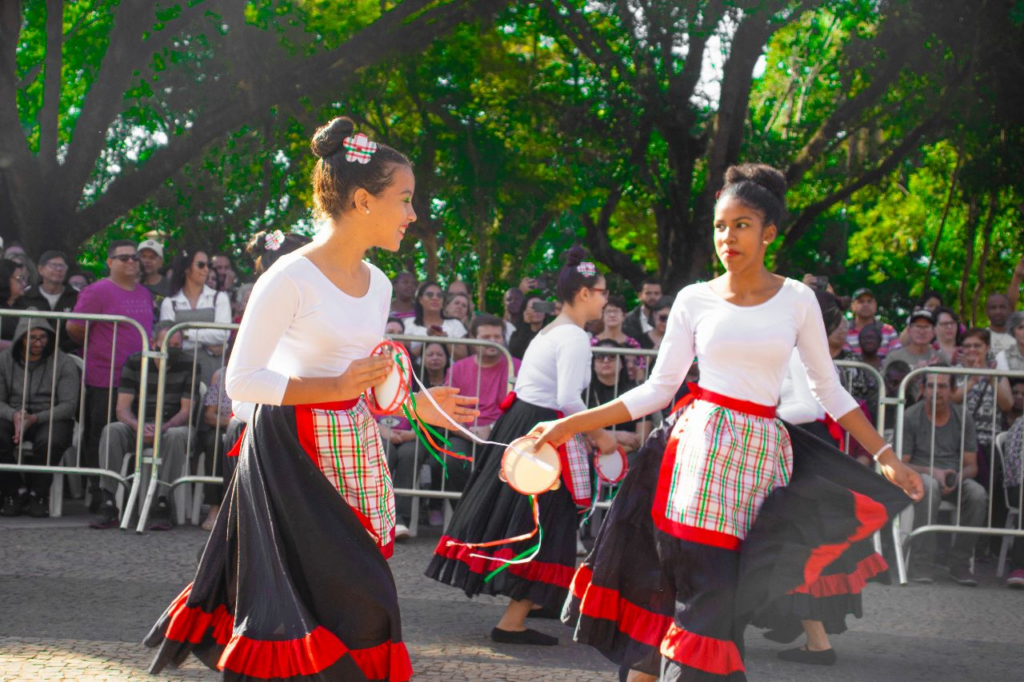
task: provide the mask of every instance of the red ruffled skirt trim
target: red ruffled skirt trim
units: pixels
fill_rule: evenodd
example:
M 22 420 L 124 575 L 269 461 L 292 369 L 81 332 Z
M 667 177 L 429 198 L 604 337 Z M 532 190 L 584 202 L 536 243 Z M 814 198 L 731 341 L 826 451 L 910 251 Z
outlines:
M 804 567 L 804 582 L 801 587 L 809 586 L 815 583 L 821 575 L 822 571 L 826 568 L 847 550 L 853 543 L 866 539 L 885 524 L 889 517 L 885 506 L 865 495 L 849 490 L 854 499 L 854 512 L 858 525 L 854 532 L 844 541 L 836 544 L 819 546 L 813 549 Z
M 450 542 L 461 542 L 448 536 L 442 536 L 434 552 L 443 558 L 462 562 L 472 573 L 480 574 L 489 573 L 505 564 L 494 559 L 512 559 L 515 555 L 514 551 L 506 548 L 495 551 L 448 544 Z M 525 580 L 553 585 L 562 588 L 568 588 L 573 580 L 574 567 L 551 563 L 539 562 L 535 560 L 524 564 L 514 564 L 507 569 L 509 573 Z M 490 558 L 483 558 L 472 554 L 482 555 Z
M 820 576 L 813 583 L 801 585 L 792 592 L 806 594 L 816 598 L 822 598 L 850 594 L 860 594 L 869 580 L 887 571 L 889 566 L 883 557 L 876 552 L 859 561 L 853 572 L 846 574 L 836 574 Z
M 733 641 L 716 639 L 704 636 L 682 629 L 672 623 L 661 645 L 660 651 L 662 655 L 680 664 L 709 673 L 723 676 L 745 671 L 745 667 L 737 645 Z
M 593 571 L 584 564 L 576 572 L 571 587 L 572 593 L 580 602 L 580 614 L 589 618 L 613 621 L 619 631 L 636 641 L 655 648 L 662 642 L 673 623 L 672 617 L 655 613 L 639 606 L 623 598 L 617 590 L 592 584 Z
M 368 680 L 387 680 L 391 682 L 407 682 L 413 676 L 411 663 L 405 644 L 388 641 L 366 649 L 350 649 L 328 629 L 319 626 L 303 637 L 290 640 L 257 640 L 233 634 L 234 620 L 223 604 L 219 605 L 212 614 L 186 603 L 193 587 L 190 583 L 172 603 L 169 610 L 165 638 L 176 642 L 198 644 L 208 636 L 224 648 L 216 667 L 256 678 L 273 679 L 316 675 L 331 667 L 346 654 L 350 655 Z

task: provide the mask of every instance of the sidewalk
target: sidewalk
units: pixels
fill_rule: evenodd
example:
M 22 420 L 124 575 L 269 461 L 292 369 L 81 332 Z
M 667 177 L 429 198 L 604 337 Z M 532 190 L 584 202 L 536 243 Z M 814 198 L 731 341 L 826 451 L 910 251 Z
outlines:
M 90 531 L 83 515 L 51 520 L 0 519 L 0 680 L 155 680 L 145 673 L 151 652 L 138 644 L 161 612 L 191 578 L 207 534 L 193 527 L 142 535 L 116 530 Z M 782 647 L 764 640 L 756 630 L 747 631 L 748 678 L 758 681 L 852 680 L 867 682 L 929 680 L 1002 682 L 1024 678 L 1024 593 L 1007 590 L 991 575 L 995 567 L 981 564 L 982 586 L 971 590 L 944 581 L 931 586 L 869 587 L 865 595 L 865 620 L 851 620 L 851 631 L 833 639 L 840 661 L 834 668 L 805 667 L 779 662 L 773 654 Z M 530 648 L 493 645 L 487 635 L 505 607 L 501 599 L 466 599 L 461 592 L 426 579 L 422 574 L 436 539 L 419 538 L 400 545 L 391 563 L 402 600 L 404 632 L 418 680 L 477 682 L 483 680 L 613 682 L 618 679 L 615 668 L 593 650 L 571 643 L 571 630 L 554 621 L 539 621 L 530 625 L 561 638 L 561 646 Z M 218 676 L 192 659 L 180 670 L 159 678 L 171 680 L 215 680 Z

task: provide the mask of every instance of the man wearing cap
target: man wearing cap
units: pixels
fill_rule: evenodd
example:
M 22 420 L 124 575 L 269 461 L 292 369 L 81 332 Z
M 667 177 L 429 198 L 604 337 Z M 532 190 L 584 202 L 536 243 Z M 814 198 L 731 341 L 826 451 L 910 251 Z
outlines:
M 912 312 L 908 320 L 908 344 L 891 352 L 887 355 L 883 364 L 883 373 L 888 365 L 897 360 L 905 361 L 912 369 L 928 366 L 943 357 L 941 351 L 935 349 L 931 344 L 934 337 L 935 319 L 932 312 L 922 308 Z
M 882 341 L 878 351 L 878 357 L 885 358 L 890 352 L 900 348 L 899 334 L 891 325 L 879 322 L 876 317 L 877 311 L 877 301 L 872 291 L 866 287 L 855 290 L 853 297 L 852 308 L 854 319 L 847 333 L 845 349 L 859 355 L 861 353 L 859 337 L 860 331 L 869 324 L 877 324 L 882 334 Z
M 168 282 L 160 271 L 164 263 L 164 252 L 163 245 L 155 239 L 146 239 L 138 244 L 137 250 L 140 262 L 141 282 L 155 297 L 168 296 Z

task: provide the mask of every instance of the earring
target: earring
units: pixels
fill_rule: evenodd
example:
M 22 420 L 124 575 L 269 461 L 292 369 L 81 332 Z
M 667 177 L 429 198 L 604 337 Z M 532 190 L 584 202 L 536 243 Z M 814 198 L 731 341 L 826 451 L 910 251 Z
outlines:
M 370 210 L 368 209 L 366 209 L 365 212 L 366 214 L 370 214 Z

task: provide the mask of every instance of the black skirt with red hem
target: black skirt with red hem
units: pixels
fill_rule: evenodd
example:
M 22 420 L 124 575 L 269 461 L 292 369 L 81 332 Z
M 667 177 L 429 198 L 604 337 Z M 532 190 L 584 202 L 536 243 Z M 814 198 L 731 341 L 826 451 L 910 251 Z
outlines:
M 387 561 L 352 509 L 311 460 L 300 444 L 293 407 L 259 407 L 240 453 L 235 474 L 225 490 L 224 501 L 194 579 L 162 615 L 144 641 L 147 646 L 159 648 L 149 670 L 155 674 L 168 665 L 178 667 L 191 653 L 210 668 L 219 670 L 224 681 L 287 680 L 406 682 L 413 673 L 402 637 L 396 589 Z
M 425 573 L 427 577 L 460 589 L 470 598 L 480 594 L 499 595 L 558 608 L 565 602 L 576 564 L 577 507 L 565 486 L 537 496 L 543 537 L 539 553 L 528 563 L 512 565 L 485 583 L 486 575 L 504 564 L 493 559 L 510 559 L 536 545 L 537 538 L 485 548 L 471 548 L 452 543 L 484 543 L 526 534 L 535 526 L 528 497 L 517 492 L 498 477 L 505 448 L 492 445 L 478 448 L 475 466 L 445 535 L 441 539 Z M 556 419 L 556 411 L 518 400 L 494 424 L 489 440 L 507 444 L 530 432 L 538 422 Z
M 838 601 L 841 584 L 852 592 L 862 578 L 879 576 L 880 565 L 864 558 L 865 541 L 911 501 L 901 490 L 825 442 L 787 424 L 793 444 L 794 466 L 791 483 L 770 493 L 739 552 L 734 594 L 728 601 L 739 634 L 732 638 L 722 635 L 718 641 L 738 643 L 742 660 L 742 629 L 751 622 L 762 622 L 777 613 L 792 615 L 813 602 L 839 610 L 851 608 L 851 600 Z M 657 479 L 668 438 L 668 424 L 651 435 L 626 478 L 600 530 L 595 547 L 577 573 L 572 594 L 563 613 L 563 621 L 576 627 L 575 641 L 593 646 L 619 666 L 658 676 L 669 632 L 692 607 L 687 601 L 706 592 L 706 571 L 693 572 L 698 563 L 724 564 L 723 548 L 711 547 L 702 554 L 691 543 L 655 530 L 651 514 Z M 714 635 L 703 637 L 698 647 L 687 634 L 677 633 L 676 659 L 696 656 L 695 666 L 670 657 L 666 680 L 743 679 L 743 671 L 731 669 L 725 646 L 717 646 Z M 729 629 L 720 623 L 715 627 L 723 634 Z

